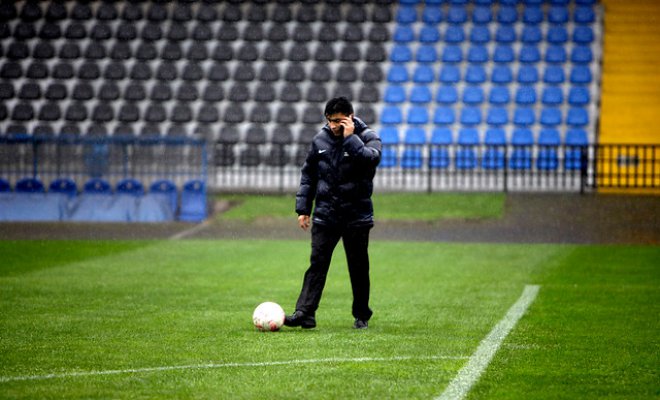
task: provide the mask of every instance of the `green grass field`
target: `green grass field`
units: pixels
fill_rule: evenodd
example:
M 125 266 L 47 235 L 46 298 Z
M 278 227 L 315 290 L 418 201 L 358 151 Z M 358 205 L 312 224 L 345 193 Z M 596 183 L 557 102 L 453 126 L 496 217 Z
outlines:
M 268 398 L 369 399 L 383 398 L 430 399 L 440 395 L 491 330 L 519 297 L 527 284 L 541 285 L 539 294 L 505 340 L 466 398 L 477 399 L 545 399 L 658 398 L 660 394 L 660 251 L 657 247 L 373 242 L 370 247 L 372 258 L 372 307 L 375 312 L 368 331 L 351 330 L 350 289 L 342 248 L 337 248 L 314 331 L 286 328 L 274 333 L 256 332 L 251 323 L 252 309 L 263 300 L 277 301 L 290 313 L 298 293 L 308 257 L 309 242 L 301 241 L 145 241 L 115 242 L 75 241 L 13 242 L 0 242 L 0 399 L 105 399 L 110 398 L 181 399 Z

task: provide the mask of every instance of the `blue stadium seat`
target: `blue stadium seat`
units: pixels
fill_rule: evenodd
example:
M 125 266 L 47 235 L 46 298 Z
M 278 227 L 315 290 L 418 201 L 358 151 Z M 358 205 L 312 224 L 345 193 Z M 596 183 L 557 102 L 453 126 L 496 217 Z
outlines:
M 415 67 L 413 74 L 412 81 L 416 83 L 432 83 L 435 79 L 435 74 L 432 66 L 428 65 L 420 64 Z
M 483 103 L 484 99 L 483 87 L 479 85 L 474 86 L 466 86 L 463 91 L 462 98 L 463 103 L 470 105 L 477 105 Z
M 536 161 L 536 165 L 539 170 L 556 170 L 559 164 L 558 159 L 557 149 L 560 144 L 560 137 L 559 132 L 555 129 L 542 129 L 539 134 L 538 143 L 539 147 Z
M 463 42 L 465 39 L 465 33 L 462 25 L 449 25 L 444 34 L 444 40 L 446 43 L 457 44 Z
M 565 63 L 567 59 L 566 50 L 564 46 L 552 45 L 547 47 L 544 59 L 546 63 L 553 63 L 560 64 Z
M 572 63 L 580 64 L 584 64 L 592 62 L 593 58 L 593 54 L 590 46 L 585 46 L 581 45 L 579 46 L 575 46 L 572 50 L 570 59 Z
M 575 66 L 571 69 L 570 76 L 570 82 L 577 85 L 584 84 L 589 84 L 592 80 L 592 76 L 591 71 L 589 67 L 584 65 Z
M 528 6 L 524 8 L 522 20 L 526 24 L 533 25 L 541 23 L 544 19 L 544 13 L 541 7 L 537 6 Z
M 397 63 L 405 63 L 413 60 L 412 50 L 407 46 L 403 44 L 395 44 L 391 51 L 390 57 L 390 61 Z
M 569 12 L 567 7 L 562 5 L 552 5 L 549 10 L 547 15 L 548 21 L 552 24 L 564 24 L 568 22 L 569 16 Z
M 515 7 L 507 6 L 501 6 L 498 11 L 497 17 L 497 21 L 502 24 L 512 24 L 518 21 L 518 15 L 517 11 Z
M 521 33 L 521 41 L 525 44 L 537 44 L 541 42 L 543 38 L 543 35 L 540 27 L 535 25 L 525 25 Z
M 458 99 L 458 95 L 457 90 L 455 86 L 450 85 L 448 86 L 440 86 L 437 91 L 436 98 L 436 102 L 443 104 L 455 104 Z
M 52 181 L 49 186 L 49 193 L 59 193 L 64 194 L 71 198 L 76 196 L 78 191 L 77 185 L 75 181 L 69 178 L 59 178 Z
M 138 197 L 144 195 L 145 193 L 142 183 L 135 179 L 127 178 L 117 183 L 115 192 L 118 194 L 124 194 L 133 196 Z
M 455 165 L 457 169 L 474 169 L 477 165 L 477 159 L 475 147 L 479 144 L 479 131 L 475 128 L 463 128 L 459 130 L 457 142 L 459 146 L 456 151 Z
M 573 18 L 574 22 L 578 24 L 589 24 L 595 22 L 595 13 L 592 7 L 588 6 L 577 6 L 574 11 Z
M 536 120 L 535 113 L 534 109 L 529 107 L 517 107 L 514 112 L 513 123 L 517 126 L 524 127 L 529 126 L 534 124 Z
M 407 123 L 415 125 L 426 124 L 429 122 L 429 117 L 427 108 L 423 106 L 411 106 L 408 110 L 407 119 Z
M 473 46 L 468 49 L 467 61 L 471 63 L 484 63 L 488 62 L 489 58 L 488 50 L 485 46 L 477 45 L 478 46 Z
M 437 107 L 434 112 L 433 123 L 439 125 L 449 125 L 455 123 L 455 116 L 453 108 L 449 107 Z
M 461 79 L 461 75 L 459 67 L 452 65 L 443 65 L 440 71 L 439 79 L 441 83 L 449 84 L 458 83 Z
M 448 45 L 444 47 L 442 54 L 442 61 L 446 63 L 460 63 L 463 59 L 462 51 L 460 46 L 454 45 Z
M 565 77 L 564 70 L 562 66 L 555 65 L 551 65 L 546 67 L 543 77 L 543 82 L 549 84 L 554 85 L 558 85 L 564 83 Z
M 496 65 L 492 71 L 491 77 L 491 81 L 496 84 L 508 84 L 512 82 L 513 76 L 511 68 L 507 65 Z
M 561 87 L 557 86 L 545 86 L 543 90 L 542 95 L 541 102 L 545 105 L 550 105 L 554 106 L 562 104 L 564 100 L 563 92 Z
M 402 83 L 408 81 L 409 77 L 408 76 L 408 72 L 406 66 L 403 64 L 395 64 L 390 67 L 387 76 L 387 81 L 391 83 Z
M 385 106 L 381 113 L 381 123 L 386 124 L 399 124 L 403 122 L 403 114 L 400 108 L 396 106 Z
M 513 26 L 507 25 L 499 25 L 495 33 L 495 41 L 499 44 L 510 44 L 514 43 L 517 39 L 517 35 L 515 30 Z
M 467 11 L 464 6 L 460 6 L 450 5 L 449 10 L 448 8 L 446 19 L 448 23 L 453 24 L 464 24 L 467 20 Z
M 539 49 L 537 46 L 527 45 L 523 45 L 519 53 L 519 61 L 522 63 L 536 63 L 540 61 L 541 57 Z
M 179 220 L 191 222 L 201 222 L 206 218 L 207 212 L 206 185 L 200 180 L 192 180 L 185 183 L 181 192 L 181 199 Z
M 431 146 L 430 152 L 429 167 L 436 169 L 443 169 L 449 167 L 450 163 L 450 158 L 448 146 L 453 143 L 452 134 L 450 128 L 438 127 L 433 130 L 430 142 Z
M 578 86 L 572 86 L 569 92 L 568 99 L 569 105 L 574 106 L 585 106 L 590 103 L 590 95 L 588 87 Z
M 546 37 L 546 41 L 552 45 L 561 45 L 565 44 L 568 40 L 568 33 L 564 25 L 557 25 L 555 26 L 551 26 L 548 30 Z
M 512 136 L 511 143 L 514 146 L 509 160 L 509 167 L 516 170 L 525 169 L 530 169 L 532 164 L 532 160 L 531 147 L 534 143 L 533 134 L 530 129 L 514 129 Z
M 109 195 L 112 194 L 112 189 L 110 185 L 106 180 L 99 178 L 92 178 L 84 184 L 82 192 L 86 194 Z
M 574 43 L 585 45 L 590 44 L 594 39 L 594 34 L 593 29 L 587 25 L 581 26 L 576 26 L 573 32 L 572 39 Z
M 440 33 L 438 29 L 435 25 L 425 25 L 420 29 L 419 36 L 419 41 L 422 43 L 426 43 L 431 44 L 436 43 L 440 41 L 441 37 Z
M 588 144 L 587 133 L 582 129 L 569 129 L 566 133 L 565 142 L 564 168 L 568 170 L 579 170 L 582 166 L 582 153 Z
M 411 90 L 409 99 L 411 103 L 418 104 L 424 104 L 432 102 L 432 95 L 430 87 L 426 85 L 415 85 Z
M 504 107 L 492 107 L 488 109 L 487 117 L 486 121 L 488 125 L 493 126 L 500 126 L 505 125 L 509 122 L 508 119 L 508 110 Z
M 406 96 L 405 87 L 398 85 L 388 85 L 385 89 L 383 100 L 387 103 L 398 104 L 402 103 L 406 101 Z
M 536 90 L 534 86 L 519 86 L 516 90 L 515 103 L 521 105 L 528 105 L 535 104 L 537 100 Z
M 398 128 L 394 126 L 384 126 L 380 131 L 380 135 L 381 141 L 384 146 L 391 145 L 399 145 L 400 141 Z
M 578 107 L 571 107 L 568 111 L 566 119 L 567 124 L 573 127 L 583 127 L 589 124 L 589 115 L 586 109 Z
M 533 84 L 538 82 L 538 69 L 534 66 L 528 65 L 524 65 L 519 68 L 517 76 L 517 81 L 522 84 Z
M 415 33 L 413 27 L 410 25 L 397 25 L 393 34 L 392 39 L 397 43 L 409 43 L 415 41 Z
M 417 11 L 415 6 L 409 5 L 399 7 L 395 18 L 398 23 L 403 24 L 411 24 L 417 21 Z
M 390 168 L 394 167 L 398 165 L 398 155 L 396 147 L 383 147 L 380 164 L 379 165 L 380 168 Z
M 422 20 L 425 24 L 430 25 L 436 25 L 442 21 L 443 19 L 442 9 L 439 7 L 434 7 L 430 5 L 427 0 L 425 7 L 422 12 Z
M 489 103 L 494 104 L 501 105 L 509 103 L 510 99 L 510 95 L 508 86 L 492 86 L 489 96 Z
M 418 169 L 422 167 L 423 163 L 422 146 L 426 144 L 426 133 L 424 129 L 415 127 L 416 128 L 408 128 L 405 133 L 404 138 L 404 148 L 401 159 L 401 168 Z
M 417 50 L 416 54 L 415 59 L 418 63 L 432 63 L 436 62 L 438 57 L 435 45 L 420 45 Z
M 492 128 L 487 130 L 485 134 L 484 143 L 486 146 L 482 159 L 482 168 L 487 169 L 501 169 L 505 167 L 505 162 L 504 147 L 506 144 L 506 134 L 504 130 L 500 128 Z
M 18 181 L 15 186 L 15 193 L 45 193 L 45 188 L 43 184 L 39 179 L 35 178 L 23 178 Z
M 476 25 L 471 29 L 469 37 L 470 42 L 474 44 L 482 44 L 480 45 L 487 44 L 491 39 L 491 35 L 488 26 Z
M 468 126 L 476 125 L 480 124 L 482 119 L 481 112 L 481 108 L 477 107 L 464 107 L 461 111 L 460 120 L 461 124 Z
M 177 208 L 178 200 L 178 194 L 176 185 L 172 181 L 168 180 L 157 180 L 151 184 L 149 189 L 150 193 L 156 195 L 160 195 L 166 197 L 171 208 L 172 212 L 176 212 Z
M 0 193 L 6 193 L 11 192 L 11 186 L 9 182 L 5 179 L 0 178 Z
M 496 45 L 493 55 L 493 61 L 497 63 L 509 63 L 514 61 L 514 51 L 512 46 L 508 45 Z
M 554 107 L 549 108 L 542 108 L 540 116 L 539 121 L 543 126 L 548 127 L 556 127 L 562 123 L 562 114 L 561 109 Z
M 486 75 L 486 71 L 483 65 L 477 64 L 469 64 L 467 68 L 465 76 L 465 81 L 470 84 L 477 84 L 484 83 L 487 79 Z
M 482 5 L 478 5 L 473 9 L 472 16 L 472 22 L 477 25 L 482 24 L 489 24 L 492 20 L 492 13 L 490 5 L 487 7 Z

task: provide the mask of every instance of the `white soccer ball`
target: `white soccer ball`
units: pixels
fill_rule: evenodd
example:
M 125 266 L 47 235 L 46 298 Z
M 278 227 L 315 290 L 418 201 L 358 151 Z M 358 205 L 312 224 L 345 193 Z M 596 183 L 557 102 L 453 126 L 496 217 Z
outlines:
M 278 331 L 284 323 L 285 317 L 285 313 L 283 309 L 279 304 L 272 302 L 264 302 L 257 306 L 253 313 L 253 323 L 256 328 L 262 331 Z

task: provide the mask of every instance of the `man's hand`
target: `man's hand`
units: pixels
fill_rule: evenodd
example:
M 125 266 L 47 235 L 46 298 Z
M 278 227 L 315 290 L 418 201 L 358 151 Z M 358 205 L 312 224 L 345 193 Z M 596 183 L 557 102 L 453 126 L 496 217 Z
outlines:
M 345 117 L 347 118 L 343 118 L 340 124 L 343 128 L 343 137 L 346 138 L 354 133 L 355 127 L 354 123 L 351 117 Z
M 299 227 L 305 231 L 310 227 L 310 216 L 308 215 L 299 215 L 298 217 L 298 221 Z

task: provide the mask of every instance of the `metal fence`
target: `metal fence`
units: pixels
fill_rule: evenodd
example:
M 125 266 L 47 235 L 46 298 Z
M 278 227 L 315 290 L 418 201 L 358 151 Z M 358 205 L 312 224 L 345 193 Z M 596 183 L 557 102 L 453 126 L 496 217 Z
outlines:
M 427 144 L 415 146 L 384 146 L 381 164 L 375 179 L 376 189 L 380 191 L 412 191 L 425 192 L 448 191 L 533 191 L 582 192 L 604 187 L 627 188 L 660 188 L 660 146 L 655 145 L 511 146 L 476 145 L 472 146 L 450 145 L 435 146 Z M 248 160 L 235 154 L 246 154 L 245 149 L 234 149 L 223 147 L 221 151 L 214 151 L 210 185 L 217 190 L 232 191 L 291 192 L 296 190 L 299 182 L 301 159 L 300 145 L 285 146 L 276 151 L 266 146 L 252 149 L 253 157 Z M 281 154 L 283 158 L 273 159 L 272 154 Z
M 80 184 L 91 178 L 103 178 L 113 184 L 125 178 L 136 178 L 147 184 L 160 179 L 169 179 L 181 187 L 187 180 L 200 179 L 206 183 L 208 172 L 206 142 L 187 138 L 95 138 L 73 137 L 41 138 L 26 136 L 27 137 L 0 138 L 0 178 L 13 182 L 26 177 L 34 177 L 46 182 L 63 177 L 71 178 Z
M 159 179 L 169 179 L 180 185 L 191 179 L 203 179 L 213 191 L 243 191 L 285 193 L 295 192 L 299 184 L 300 168 L 307 144 L 270 144 L 249 148 L 242 144 L 215 146 L 207 157 L 207 144 L 201 140 L 186 138 L 119 139 L 99 138 L 25 138 L 0 138 L 0 178 L 14 182 L 25 177 L 37 177 L 47 182 L 64 176 L 82 183 L 91 177 L 102 177 L 113 183 L 128 177 L 136 178 L 147 184 Z M 376 190 L 429 192 L 446 191 L 536 191 L 581 192 L 602 188 L 660 189 L 660 145 L 604 144 L 581 146 L 550 146 L 434 145 L 426 144 L 415 146 L 384 146 L 381 164 L 375 179 Z

